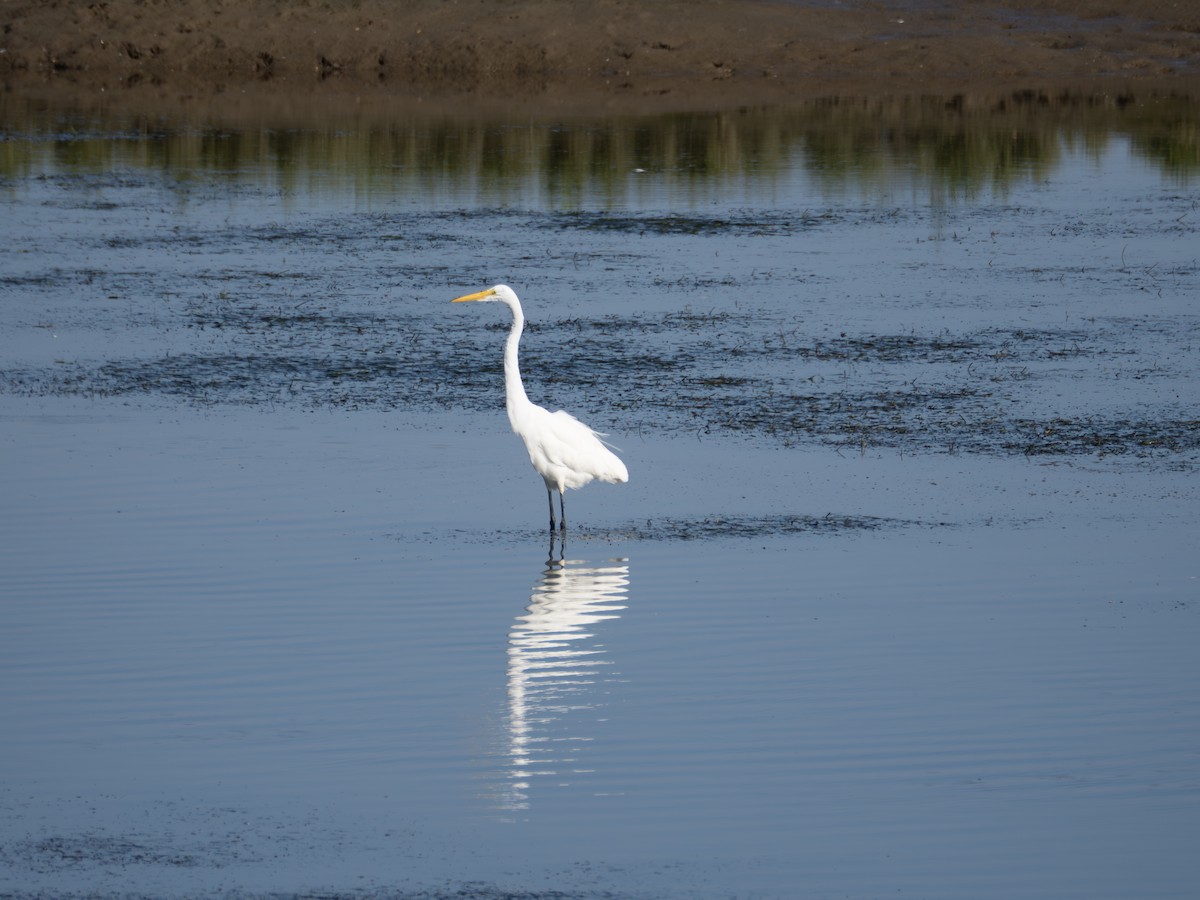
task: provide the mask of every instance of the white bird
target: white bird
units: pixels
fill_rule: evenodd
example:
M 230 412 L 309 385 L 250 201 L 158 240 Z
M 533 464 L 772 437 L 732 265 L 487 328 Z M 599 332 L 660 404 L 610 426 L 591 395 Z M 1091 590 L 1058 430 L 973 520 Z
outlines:
M 600 438 L 604 437 L 565 411 L 552 412 L 531 402 L 526 395 L 518 365 L 518 346 L 525 320 L 519 299 L 509 286 L 501 284 L 479 292 L 460 297 L 452 301 L 456 303 L 473 301 L 505 303 L 512 311 L 513 323 L 505 344 L 504 361 L 506 405 L 511 427 L 523 440 L 533 466 L 544 480 L 548 495 L 551 531 L 555 529 L 554 492 L 559 494 L 560 528 L 566 530 L 563 494 L 567 488 L 579 488 L 597 479 L 609 483 L 624 483 L 628 481 L 628 469 Z

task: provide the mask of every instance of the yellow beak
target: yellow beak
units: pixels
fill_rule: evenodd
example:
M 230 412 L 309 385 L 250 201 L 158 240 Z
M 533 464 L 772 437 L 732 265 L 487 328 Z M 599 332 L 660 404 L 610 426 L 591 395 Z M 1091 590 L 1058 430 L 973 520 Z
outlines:
M 495 291 L 493 287 L 485 290 L 459 297 L 453 300 L 454 303 L 480 300 L 486 297 L 494 295 Z

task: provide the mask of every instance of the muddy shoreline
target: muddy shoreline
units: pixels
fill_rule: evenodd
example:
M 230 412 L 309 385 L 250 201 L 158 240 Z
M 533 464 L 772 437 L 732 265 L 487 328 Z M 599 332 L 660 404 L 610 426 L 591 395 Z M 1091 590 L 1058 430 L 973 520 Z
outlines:
M 790 103 L 823 96 L 922 94 L 996 95 L 1029 87 L 1115 94 L 1133 90 L 1193 94 L 1200 83 L 1200 19 L 1193 5 L 1175 0 L 1153 0 L 1130 10 L 1099 0 L 1038 0 L 964 4 L 874 2 L 865 4 L 749 2 L 551 2 L 544 0 L 383 4 L 379 0 L 337 5 L 256 0 L 236 4 L 199 0 L 149 7 L 135 0 L 96 3 L 19 0 L 4 6 L 0 72 L 6 94 L 50 96 L 60 101 L 155 106 L 262 103 L 487 106 L 513 111 L 656 111 Z

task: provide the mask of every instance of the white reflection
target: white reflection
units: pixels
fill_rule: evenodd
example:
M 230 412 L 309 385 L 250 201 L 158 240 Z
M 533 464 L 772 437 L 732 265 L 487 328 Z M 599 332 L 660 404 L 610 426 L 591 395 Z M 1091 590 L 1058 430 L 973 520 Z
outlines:
M 584 561 L 565 559 L 565 545 L 557 558 L 552 534 L 549 560 L 534 586 L 526 611 L 517 617 L 508 635 L 506 743 L 507 771 L 496 797 L 499 808 L 515 812 L 529 808 L 531 789 L 539 779 L 553 778 L 556 784 L 569 783 L 593 769 L 586 751 L 604 701 L 605 684 L 616 679 L 611 660 L 595 632 L 598 624 L 618 618 L 627 600 L 629 584 L 628 560 L 620 559 L 594 566 Z

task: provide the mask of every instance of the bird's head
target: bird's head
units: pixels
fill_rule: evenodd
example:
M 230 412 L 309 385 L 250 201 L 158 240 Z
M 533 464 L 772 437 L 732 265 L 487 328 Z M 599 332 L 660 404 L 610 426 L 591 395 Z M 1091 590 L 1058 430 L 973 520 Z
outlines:
M 505 284 L 499 284 L 485 290 L 459 297 L 453 300 L 454 303 L 475 301 L 486 302 L 503 302 L 511 306 L 518 302 L 515 292 Z

